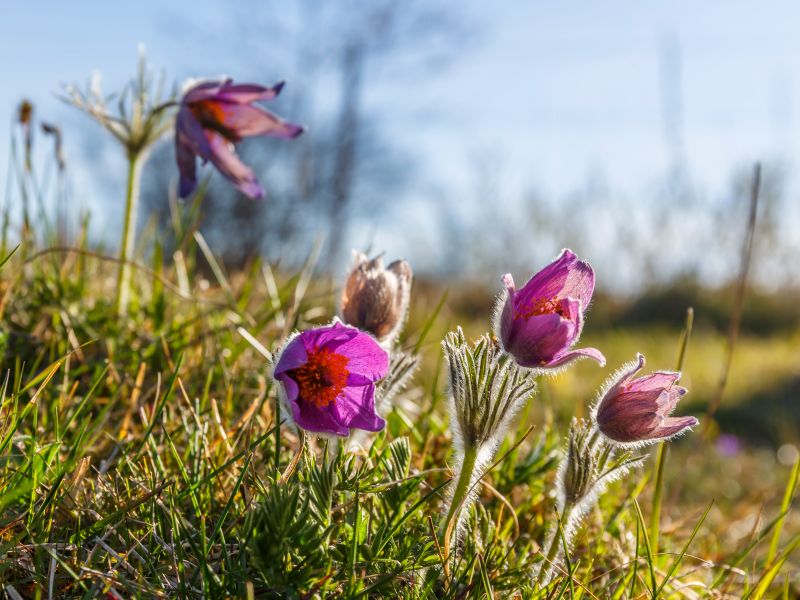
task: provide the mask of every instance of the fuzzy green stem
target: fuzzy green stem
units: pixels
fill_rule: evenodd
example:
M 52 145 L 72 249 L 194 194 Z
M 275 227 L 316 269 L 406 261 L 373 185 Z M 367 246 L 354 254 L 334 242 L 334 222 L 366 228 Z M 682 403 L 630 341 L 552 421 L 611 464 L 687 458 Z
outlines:
M 444 540 L 447 534 L 448 527 L 453 519 L 458 519 L 466 497 L 470 490 L 470 486 L 477 461 L 478 455 L 478 449 L 474 447 L 467 447 L 465 449 L 458 480 L 446 516 L 440 525 L 440 537 Z
M 280 465 L 281 431 L 280 433 L 281 421 L 281 404 L 280 399 L 276 393 L 275 400 L 275 404 L 274 408 L 275 414 L 275 431 L 274 435 L 275 451 L 274 461 L 276 482 L 281 477 Z
M 140 154 L 129 155 L 129 165 L 126 198 L 125 217 L 120 248 L 117 285 L 116 308 L 118 315 L 125 316 L 127 312 L 130 295 L 130 281 L 131 275 L 130 260 L 132 259 L 135 247 L 135 236 L 142 160 Z
M 538 581 L 540 586 L 547 585 L 551 579 L 556 567 L 556 562 L 562 549 L 562 538 L 560 534 L 561 529 L 565 530 L 565 535 L 568 535 L 568 531 L 570 527 L 570 520 L 572 516 L 573 504 L 567 500 L 559 518 L 563 524 L 562 528 L 557 522 L 548 547 Z

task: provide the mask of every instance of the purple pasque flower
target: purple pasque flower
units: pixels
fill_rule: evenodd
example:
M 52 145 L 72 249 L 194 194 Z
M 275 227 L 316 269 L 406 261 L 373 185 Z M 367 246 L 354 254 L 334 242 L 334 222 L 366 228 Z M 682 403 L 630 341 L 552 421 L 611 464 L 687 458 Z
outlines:
M 594 411 L 597 426 L 607 439 L 622 444 L 639 444 L 671 438 L 698 424 L 698 420 L 693 416 L 677 417 L 670 416 L 675 409 L 680 398 L 687 393 L 687 389 L 678 385 L 680 372 L 659 371 L 637 378 L 633 378 L 645 365 L 645 357 L 638 353 L 636 361 L 627 364 L 608 380 Z
M 185 94 L 181 102 L 176 121 L 176 158 L 180 174 L 179 195 L 184 198 L 191 194 L 197 186 L 196 169 L 196 157 L 200 157 L 204 163 L 209 161 L 244 194 L 253 199 L 262 198 L 264 193 L 252 170 L 240 160 L 233 146 L 247 136 L 270 136 L 290 139 L 299 136 L 305 129 L 301 126 L 287 123 L 275 115 L 252 104 L 260 100 L 271 100 L 277 97 L 283 87 L 283 81 L 272 87 L 265 87 L 253 84 L 233 84 L 231 79 L 219 82 L 205 82 L 194 86 Z
M 291 412 L 295 422 L 302 429 L 316 433 L 349 436 L 351 428 L 379 432 L 386 423 L 375 411 L 375 383 L 387 374 L 389 359 L 387 352 L 368 334 L 335 320 L 332 324 L 303 331 L 288 340 L 276 361 L 273 376 L 280 385 L 282 398 Z
M 521 289 L 516 290 L 511 274 L 503 276 L 506 292 L 496 313 L 496 330 L 505 351 L 513 356 L 520 366 L 529 368 L 550 369 L 561 367 L 578 358 L 587 357 L 595 359 L 602 367 L 605 363 L 605 356 L 595 348 L 570 349 L 578 341 L 583 327 L 584 315 L 591 300 L 594 288 L 594 272 L 589 264 L 578 259 L 572 251 L 566 248 L 556 260 L 533 276 Z

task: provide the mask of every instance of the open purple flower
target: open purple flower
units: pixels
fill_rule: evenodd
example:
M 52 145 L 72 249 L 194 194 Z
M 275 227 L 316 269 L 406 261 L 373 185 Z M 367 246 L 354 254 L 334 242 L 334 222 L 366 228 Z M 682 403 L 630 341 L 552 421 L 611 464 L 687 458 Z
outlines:
M 231 79 L 218 82 L 205 82 L 192 87 L 182 98 L 176 122 L 176 158 L 180 174 L 179 196 L 183 198 L 191 194 L 197 186 L 196 169 L 196 157 L 200 157 L 204 163 L 209 161 L 244 194 L 254 199 L 263 197 L 264 193 L 252 170 L 239 159 L 233 146 L 247 136 L 272 136 L 288 139 L 297 137 L 304 131 L 303 127 L 288 123 L 268 111 L 253 105 L 254 101 L 275 99 L 283 87 L 283 81 L 270 88 L 252 84 L 233 84 Z
M 352 428 L 379 432 L 385 425 L 385 421 L 376 413 L 374 399 L 375 383 L 387 374 L 389 356 L 371 336 L 357 329 L 336 321 L 331 325 L 315 328 L 299 333 L 288 341 L 277 360 L 273 375 L 281 387 L 283 399 L 292 413 L 295 423 L 304 430 L 318 433 L 348 436 Z
M 587 357 L 595 359 L 601 366 L 605 364 L 605 358 L 599 350 L 592 348 L 570 350 L 580 337 L 585 313 L 591 300 L 594 288 L 594 272 L 588 263 L 581 261 L 570 250 L 565 249 L 555 261 L 537 273 L 521 289 L 516 290 L 512 276 L 508 273 L 502 278 L 507 292 L 502 300 L 502 308 L 498 308 L 496 319 L 497 336 L 501 339 L 504 350 L 513 356 L 521 367 L 548 369 L 558 368 L 578 358 Z
M 603 392 L 595 410 L 595 420 L 600 431 L 613 442 L 624 444 L 635 444 L 671 438 L 698 424 L 698 420 L 693 416 L 677 417 L 670 417 L 681 397 L 687 393 L 687 389 L 677 385 L 681 374 L 677 372 L 660 371 L 634 379 L 635 374 L 645 365 L 645 357 L 638 353 L 636 361 L 627 364 L 606 383 L 607 390 Z

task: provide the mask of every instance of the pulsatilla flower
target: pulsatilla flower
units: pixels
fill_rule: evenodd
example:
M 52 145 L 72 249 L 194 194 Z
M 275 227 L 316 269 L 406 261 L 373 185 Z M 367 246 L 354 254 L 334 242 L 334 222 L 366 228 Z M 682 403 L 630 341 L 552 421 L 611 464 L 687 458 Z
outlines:
M 578 340 L 582 330 L 585 313 L 591 300 L 594 288 L 594 272 L 588 263 L 580 260 L 567 248 L 556 260 L 533 276 L 521 289 L 517 290 L 511 275 L 507 274 L 502 278 L 507 289 L 496 312 L 496 330 L 505 351 L 512 355 L 521 367 L 548 369 L 560 367 L 578 358 L 587 357 L 595 359 L 601 366 L 605 364 L 605 358 L 599 350 L 593 348 L 571 349 Z
M 341 299 L 341 312 L 344 322 L 371 333 L 380 341 L 391 343 L 399 332 L 405 320 L 408 310 L 411 283 L 413 275 L 410 265 L 405 260 L 397 260 L 384 267 L 382 257 L 379 256 L 370 260 L 364 254 L 356 252 L 351 270 L 345 283 Z
M 637 360 L 626 365 L 610 378 L 595 409 L 595 420 L 600 431 L 610 440 L 622 444 L 638 444 L 671 438 L 698 424 L 698 420 L 693 416 L 677 417 L 670 417 L 681 397 L 687 393 L 687 389 L 677 385 L 681 373 L 661 371 L 637 378 L 633 378 L 645 365 L 645 357 L 638 353 Z
M 287 342 L 276 361 L 273 376 L 280 385 L 279 389 L 283 400 L 292 414 L 295 423 L 302 429 L 316 433 L 349 436 L 351 428 L 377 432 L 385 426 L 385 422 L 375 411 L 375 383 L 386 375 L 388 368 L 388 355 L 371 336 L 335 320 L 333 324 L 301 332 Z
M 205 82 L 192 87 L 182 98 L 176 122 L 176 158 L 180 174 L 179 196 L 186 197 L 196 189 L 196 157 L 200 157 L 204 163 L 209 161 L 244 194 L 254 199 L 263 197 L 264 193 L 252 170 L 241 161 L 235 152 L 234 145 L 246 137 L 257 136 L 272 136 L 288 139 L 297 137 L 304 131 L 303 127 L 286 122 L 271 113 L 252 104 L 257 101 L 271 100 L 277 97 L 283 87 L 283 82 L 271 87 L 249 84 L 235 84 L 230 79 L 219 82 Z

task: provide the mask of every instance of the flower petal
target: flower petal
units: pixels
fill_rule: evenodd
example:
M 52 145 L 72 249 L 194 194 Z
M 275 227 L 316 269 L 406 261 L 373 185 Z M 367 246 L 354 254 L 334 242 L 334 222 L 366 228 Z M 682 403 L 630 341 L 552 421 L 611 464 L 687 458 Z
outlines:
M 216 95 L 219 99 L 240 104 L 248 104 L 257 101 L 267 101 L 272 100 L 278 96 L 285 85 L 284 80 L 271 87 L 267 87 L 255 84 L 234 84 L 227 82 L 222 85 Z
M 205 161 L 209 160 L 212 152 L 204 130 L 201 124 L 187 108 L 183 107 L 178 112 L 176 120 L 176 143 L 185 145 L 189 149 L 196 155 L 201 157 Z
M 219 118 L 223 127 L 238 139 L 251 136 L 269 136 L 290 139 L 294 138 L 303 133 L 304 127 L 286 122 L 270 112 L 255 106 L 225 101 L 221 101 L 215 104 L 219 109 Z
M 594 348 L 588 347 L 586 348 L 580 348 L 566 352 L 550 361 L 544 368 L 560 368 L 576 360 L 584 358 L 591 358 L 598 362 L 601 367 L 605 366 L 606 360 L 602 352 Z
M 668 371 L 658 371 L 645 376 L 638 378 L 630 383 L 630 389 L 637 391 L 646 391 L 658 389 L 660 390 L 670 388 L 680 380 L 680 373 Z
M 244 164 L 236 154 L 232 144 L 217 132 L 206 130 L 205 135 L 211 151 L 209 158 L 220 173 L 230 181 L 244 194 L 252 199 L 258 199 L 263 197 L 264 193 L 251 168 Z
M 333 324 L 316 328 L 302 332 L 300 336 L 307 349 L 312 349 L 324 347 L 332 351 L 337 350 L 340 346 L 356 337 L 359 333 L 358 329 L 344 325 L 336 320 Z M 349 363 L 348 364 L 348 370 L 351 370 Z
M 184 95 L 181 103 L 186 104 L 199 101 L 211 99 L 215 98 L 224 85 L 228 84 L 233 80 L 229 79 L 219 81 L 205 81 L 195 85 L 188 90 Z
M 288 371 L 298 368 L 303 365 L 308 361 L 308 357 L 306 347 L 302 339 L 302 333 L 289 340 L 281 351 L 276 363 L 272 376 L 276 377 Z
M 347 386 L 343 392 L 329 408 L 337 421 L 346 427 L 362 429 L 368 431 L 378 431 L 384 428 L 386 422 L 375 412 L 374 397 L 374 386 L 371 382 L 366 385 L 360 386 Z
M 196 156 L 188 146 L 177 139 L 176 144 L 176 160 L 179 171 L 179 197 L 184 198 L 188 197 L 197 187 L 196 166 Z
M 532 368 L 544 366 L 567 351 L 577 340 L 582 329 L 583 319 L 579 301 L 572 299 L 564 299 L 558 303 L 563 315 L 554 312 L 535 315 L 528 317 L 516 314 L 511 316 L 505 311 L 510 310 L 507 302 L 501 317 L 501 338 L 504 350 L 512 355 L 520 366 Z
M 287 373 L 283 373 L 274 377 L 283 385 L 287 403 L 295 402 L 299 394 L 299 388 L 295 380 Z
M 650 439 L 661 439 L 670 438 L 683 432 L 685 430 L 699 425 L 699 420 L 692 416 L 685 417 L 673 417 L 665 418 L 658 427 L 655 428 L 650 435 Z
M 593 294 L 595 279 L 593 270 L 589 264 L 579 260 L 571 250 L 565 249 L 557 259 L 537 273 L 518 291 L 515 306 L 527 306 L 537 299 L 568 298 L 579 300 L 584 311 L 588 308 Z
M 256 84 L 233 84 L 231 78 L 221 81 L 207 81 L 196 85 L 184 94 L 183 103 L 189 103 L 207 100 L 222 100 L 242 104 L 247 104 L 257 101 L 268 101 L 276 98 L 286 83 L 280 82 L 274 86 L 270 87 L 261 86 Z
M 359 331 L 358 334 L 338 347 L 337 352 L 348 357 L 347 367 L 350 372 L 364 376 L 374 382 L 384 377 L 388 371 L 389 361 L 388 353 L 369 335 Z
M 294 420 L 302 429 L 313 432 L 327 434 L 335 434 L 343 437 L 349 435 L 349 430 L 336 416 L 330 405 L 327 407 L 318 407 L 315 403 L 305 401 L 301 398 L 297 398 L 296 400 L 290 403 Z

